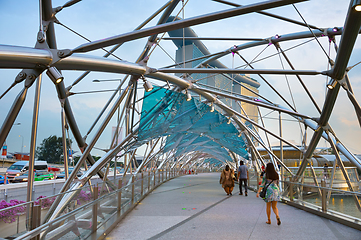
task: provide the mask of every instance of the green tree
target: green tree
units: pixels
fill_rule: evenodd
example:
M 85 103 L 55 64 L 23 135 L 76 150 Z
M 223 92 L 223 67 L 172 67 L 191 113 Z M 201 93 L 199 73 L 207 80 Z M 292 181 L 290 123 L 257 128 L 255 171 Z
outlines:
M 62 137 L 58 137 L 54 135 L 43 140 L 39 147 L 37 147 L 36 154 L 37 159 L 40 160 L 45 160 L 49 163 L 62 163 L 63 161 L 63 148 Z M 67 138 L 67 148 L 69 149 L 70 143 L 71 145 L 71 140 Z
M 80 159 L 81 156 L 73 156 L 74 164 L 77 164 Z M 99 156 L 92 156 L 95 161 L 99 160 L 101 157 Z

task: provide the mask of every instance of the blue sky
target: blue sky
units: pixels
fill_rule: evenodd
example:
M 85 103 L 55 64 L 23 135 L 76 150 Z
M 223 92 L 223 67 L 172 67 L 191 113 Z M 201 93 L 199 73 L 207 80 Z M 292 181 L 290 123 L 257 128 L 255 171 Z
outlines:
M 84 0 L 72 7 L 64 9 L 56 15 L 59 21 L 79 33 L 92 40 L 97 40 L 131 31 L 167 1 L 162 0 L 106 1 Z M 306 30 L 306 28 L 277 20 L 258 14 L 250 14 L 192 27 L 199 36 L 208 37 L 244 37 L 263 38 Z M 39 26 L 38 1 L 16 0 L 0 0 L 0 44 L 31 47 L 35 45 L 36 37 Z M 341 90 L 330 123 L 341 141 L 354 153 L 361 153 L 361 131 L 352 106 L 343 90 Z M 295 5 L 308 23 L 324 28 L 338 26 L 343 27 L 349 1 L 324 0 L 304 2 Z M 42 86 L 39 120 L 38 146 L 43 139 L 53 135 L 61 136 L 60 105 L 54 86 L 45 75 Z M 77 94 L 69 98 L 82 135 L 85 134 L 109 97 L 111 92 L 94 94 Z M 32 121 L 34 94 L 34 85 L 29 91 L 25 104 L 16 121 L 22 124 L 12 129 L 7 139 L 8 152 L 21 151 L 22 141 L 20 135 L 24 137 L 24 151 L 28 153 Z M 296 68 L 306 70 L 327 70 L 327 58 L 314 41 L 287 53 Z M 92 73 L 72 89 L 73 92 L 81 92 L 116 88 L 117 84 L 113 82 L 93 83 L 92 79 L 107 79 L 122 78 L 123 75 L 96 73 Z M 184 14 L 186 18 L 230 8 L 222 4 L 207 0 L 190 0 L 185 9 Z M 298 111 L 315 117 L 317 113 L 294 77 L 288 77 Z M 57 25 L 56 29 L 58 49 L 72 49 L 86 42 L 80 37 Z M 327 79 L 323 76 L 310 76 L 303 79 L 318 103 L 322 107 Z M 134 62 L 143 48 L 146 38 L 124 44 L 115 54 L 126 61 Z M 2 124 L 15 97 L 24 86 L 18 83 L 0 102 L 0 121 Z M 172 60 L 159 47 L 151 55 L 148 65 L 157 68 L 171 64 Z M 16 69 L 0 69 L 0 90 L 1 94 L 11 84 L 20 70 Z M 296 122 L 285 121 L 283 132 L 285 138 L 299 144 L 300 140 L 299 126 Z M 358 101 L 361 102 L 359 94 L 361 90 L 361 64 L 349 71 L 350 79 Z M 265 76 L 291 102 L 285 76 Z M 221 51 L 241 42 L 223 41 L 206 41 L 205 44 L 211 52 Z M 267 11 L 301 21 L 300 17 L 292 6 L 288 6 Z M 257 68 L 271 68 L 282 69 L 282 64 L 277 56 L 253 65 Z M 257 76 L 251 76 L 261 82 L 260 93 L 279 104 L 286 106 Z M 361 60 L 361 44 L 358 38 L 348 66 L 354 65 Z M 250 61 L 263 50 L 263 46 L 246 50 L 240 53 Z M 100 148 L 107 148 L 110 144 L 110 126 L 96 145 Z M 229 55 L 220 60 L 229 67 L 243 65 L 242 61 Z M 65 85 L 71 84 L 82 72 L 64 71 Z M 174 58 L 176 48 L 171 41 L 162 41 L 161 46 Z M 272 119 L 267 119 L 264 124 L 278 134 L 278 123 Z M 275 53 L 275 49 L 271 46 L 264 51 L 259 58 Z M 282 43 L 281 47 L 285 49 L 305 40 Z M 324 38 L 319 40 L 327 52 L 329 52 L 328 39 Z M 244 5 L 261 1 L 234 1 L 233 2 Z M 93 51 L 85 54 L 103 56 L 103 51 Z M 64 4 L 66 1 L 53 0 L 54 7 Z M 267 117 L 277 118 L 279 114 L 271 113 Z M 333 46 L 330 51 L 331 58 L 335 58 Z M 94 151 L 93 155 L 102 155 L 102 151 Z M 154 25 L 157 21 L 152 21 L 147 27 Z M 269 114 L 267 110 L 262 110 L 262 114 Z M 322 140 L 320 146 L 327 146 Z M 308 132 L 310 140 L 312 132 Z M 78 150 L 75 143 L 73 149 Z M 272 143 L 277 141 L 271 138 Z

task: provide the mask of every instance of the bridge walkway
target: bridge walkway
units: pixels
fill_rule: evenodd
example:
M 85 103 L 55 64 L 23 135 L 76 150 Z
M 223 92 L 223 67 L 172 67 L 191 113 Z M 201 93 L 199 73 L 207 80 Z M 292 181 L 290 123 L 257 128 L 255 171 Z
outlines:
M 105 238 L 109 240 L 122 239 L 240 239 L 270 239 L 329 239 L 356 240 L 361 238 L 361 232 L 357 230 L 282 203 L 278 203 L 279 212 L 282 224 L 278 227 L 275 216 L 272 211 L 271 225 L 266 224 L 267 217 L 265 208 L 267 204 L 261 199 L 256 197 L 256 193 L 250 191 L 247 197 L 238 194 L 238 185 L 234 188 L 232 196 L 227 196 L 219 183 L 219 173 L 206 173 L 195 175 L 187 175 L 173 179 L 161 185 L 136 206 Z

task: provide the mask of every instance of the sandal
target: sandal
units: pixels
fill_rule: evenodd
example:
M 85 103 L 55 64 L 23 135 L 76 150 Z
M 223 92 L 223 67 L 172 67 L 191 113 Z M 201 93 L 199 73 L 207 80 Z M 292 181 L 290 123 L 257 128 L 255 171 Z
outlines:
M 281 225 L 281 221 L 279 217 L 277 217 L 277 225 Z
M 271 221 L 269 220 L 265 223 L 267 224 L 271 224 Z

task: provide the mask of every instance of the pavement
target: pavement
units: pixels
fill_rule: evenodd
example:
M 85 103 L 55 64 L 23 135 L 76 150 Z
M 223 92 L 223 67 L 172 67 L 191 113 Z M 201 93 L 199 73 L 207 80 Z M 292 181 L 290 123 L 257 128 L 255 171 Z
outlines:
M 170 180 L 157 188 L 144 199 L 109 233 L 106 239 L 110 240 L 121 239 L 225 239 L 250 239 L 254 240 L 265 239 L 269 240 L 278 239 L 300 239 L 315 240 L 324 239 L 361 240 L 361 232 L 357 230 L 279 202 L 278 207 L 282 224 L 278 226 L 276 222 L 276 218 L 272 211 L 271 225 L 266 224 L 267 216 L 265 211 L 266 203 L 261 199 L 256 197 L 256 193 L 249 190 L 248 196 L 238 194 L 238 185 L 236 185 L 232 196 L 227 196 L 219 183 L 219 173 L 204 173 L 196 175 L 187 175 Z

